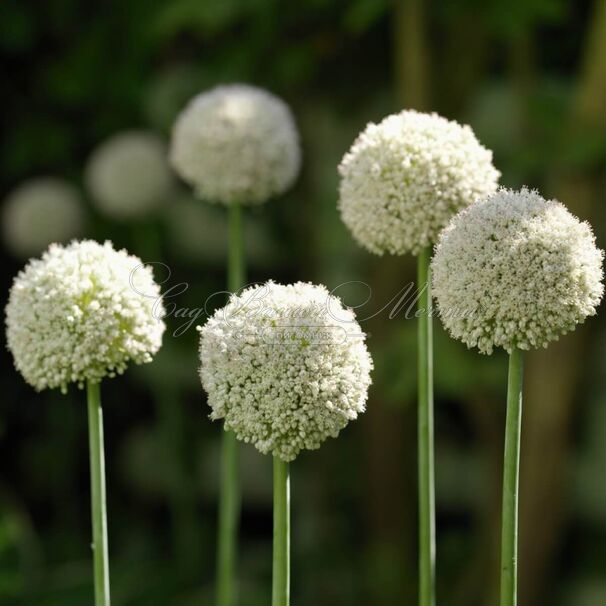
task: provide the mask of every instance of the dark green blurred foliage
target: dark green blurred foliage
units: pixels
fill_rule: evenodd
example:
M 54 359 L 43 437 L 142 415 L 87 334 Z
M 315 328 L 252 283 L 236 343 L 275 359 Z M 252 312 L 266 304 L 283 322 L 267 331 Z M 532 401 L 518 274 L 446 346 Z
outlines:
M 304 171 L 294 191 L 246 215 L 250 280 L 313 280 L 337 289 L 364 321 L 376 367 L 367 413 L 319 451 L 302 455 L 293 466 L 293 604 L 348 605 L 414 603 L 416 593 L 415 324 L 401 313 L 389 320 L 397 293 L 415 277 L 413 259 L 374 258 L 357 247 L 341 223 L 336 208 L 339 160 L 364 125 L 410 103 L 469 123 L 494 154 L 505 185 L 539 187 L 547 195 L 557 195 L 583 218 L 591 219 L 602 247 L 606 244 L 606 75 L 605 70 L 606 2 L 543 0 L 436 2 L 369 0 L 306 0 L 177 0 L 172 2 L 52 0 L 40 3 L 5 0 L 0 7 L 0 75 L 4 83 L 0 175 L 2 196 L 23 179 L 44 173 L 67 177 L 82 187 L 83 164 L 97 143 L 118 130 L 149 127 L 168 137 L 175 115 L 193 94 L 219 83 L 244 80 L 270 89 L 291 103 L 302 133 Z M 186 282 L 169 299 L 194 314 L 191 324 L 170 314 L 163 349 L 153 363 L 102 385 L 105 414 L 113 601 L 116 606 L 212 604 L 219 425 L 211 424 L 197 376 L 197 325 L 206 319 L 202 310 L 210 294 L 224 290 L 225 209 L 198 202 L 183 185 L 158 216 L 142 222 L 117 224 L 93 211 L 89 237 L 108 238 L 148 260 L 163 260 L 173 273 L 156 268 L 165 290 Z M 529 361 L 537 380 L 528 389 L 526 428 L 530 442 L 523 450 L 521 606 L 601 606 L 606 600 L 606 494 L 603 477 L 606 449 L 605 322 L 597 317 L 578 333 Z M 4 352 L 0 417 L 0 604 L 38 606 L 91 604 L 91 585 L 88 474 L 84 394 L 73 388 L 67 396 L 33 392 L 13 370 L 9 354 Z M 498 527 L 506 356 L 483 357 L 450 340 L 436 323 L 436 397 L 439 596 L 447 606 L 493 606 L 498 568 Z M 269 601 L 271 562 L 271 461 L 249 448 L 241 449 L 244 497 L 239 568 L 241 606 L 266 606 Z M 4 293 L 23 262 L 4 251 L 2 269 Z M 222 294 L 207 301 L 211 309 L 223 303 Z

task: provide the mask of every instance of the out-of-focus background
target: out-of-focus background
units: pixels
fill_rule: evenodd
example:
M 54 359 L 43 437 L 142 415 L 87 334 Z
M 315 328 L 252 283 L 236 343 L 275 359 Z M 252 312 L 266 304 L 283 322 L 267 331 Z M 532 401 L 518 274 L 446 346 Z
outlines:
M 174 117 L 192 95 L 220 83 L 247 82 L 270 89 L 291 104 L 301 131 L 304 173 L 291 193 L 247 214 L 249 280 L 309 280 L 333 287 L 358 279 L 373 289 L 369 301 L 358 309 L 376 365 L 367 413 L 316 452 L 303 453 L 293 465 L 293 605 L 410 605 L 416 598 L 415 323 L 401 314 L 389 320 L 390 302 L 414 277 L 413 258 L 375 258 L 355 246 L 337 214 L 337 163 L 365 124 L 406 107 L 433 111 L 470 124 L 484 144 L 493 149 L 505 186 L 535 186 L 593 223 L 600 245 L 606 247 L 606 1 L 602 0 L 462 0 L 458 2 L 363 0 L 225 0 L 121 1 L 47 0 L 41 3 L 4 0 L 0 7 L 0 77 L 3 83 L 0 154 L 3 298 L 18 270 L 51 240 L 81 236 L 112 240 L 148 261 L 164 260 L 173 273 L 156 272 L 179 309 L 187 308 L 190 318 L 169 317 L 163 349 L 154 362 L 103 384 L 113 604 L 117 606 L 212 605 L 219 426 L 211 423 L 197 376 L 196 330 L 207 297 L 225 286 L 225 209 L 198 201 L 166 171 L 164 149 Z M 603 606 L 606 602 L 606 321 L 602 316 L 544 351 L 528 356 L 521 491 L 520 606 Z M 3 350 L 0 416 L 0 605 L 61 606 L 92 604 L 86 411 L 83 392 L 35 394 L 13 369 L 9 353 Z M 500 484 L 507 357 L 484 357 L 447 338 L 436 323 L 436 403 L 439 602 L 453 606 L 494 606 L 497 602 Z M 243 507 L 239 565 L 241 606 L 267 606 L 270 598 L 271 526 L 271 461 L 247 447 L 242 449 Z M 341 289 L 346 304 L 361 305 L 368 294 L 360 284 Z

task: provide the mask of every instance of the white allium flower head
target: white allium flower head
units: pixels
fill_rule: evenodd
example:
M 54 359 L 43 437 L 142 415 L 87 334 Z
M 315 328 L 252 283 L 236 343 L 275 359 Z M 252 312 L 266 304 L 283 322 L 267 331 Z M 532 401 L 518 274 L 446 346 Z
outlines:
M 178 174 L 195 189 L 198 196 L 210 202 L 250 204 L 263 203 L 291 187 L 299 173 L 301 161 L 298 131 L 290 109 L 281 99 L 266 91 L 249 85 L 235 84 L 220 86 L 194 97 L 180 115 L 174 126 L 170 154 L 171 163 Z
M 207 393 L 213 419 L 224 419 L 225 429 L 234 431 L 239 439 L 251 443 L 263 453 L 271 453 L 286 461 L 293 460 L 302 449 L 317 449 L 327 437 L 334 437 L 365 408 L 372 364 L 363 333 L 352 311 L 343 307 L 339 299 L 329 293 L 325 287 L 300 282 L 290 285 L 281 285 L 271 282 L 246 289 L 238 296 L 232 295 L 228 304 L 216 312 L 200 330 L 201 381 Z
M 64 246 L 53 244 L 40 259 L 31 260 L 14 280 L 6 309 L 7 345 L 13 356 L 16 368 L 34 389 L 58 388 L 65 392 L 68 384 L 74 382 L 81 386 L 87 381 L 98 382 L 104 377 L 123 373 L 129 361 L 139 364 L 149 362 L 160 347 L 164 329 L 163 310 L 159 287 L 154 281 L 151 269 L 125 251 L 116 251 L 110 241 L 101 244 L 87 239 Z
M 441 234 L 432 264 L 433 289 L 442 321 L 450 334 L 470 347 L 476 347 L 483 353 L 491 353 L 494 347 L 502 347 L 510 353 L 514 347 L 525 350 L 546 346 L 595 313 L 603 294 L 603 252 L 596 247 L 594 235 L 589 224 L 578 220 L 559 201 L 543 199 L 537 192 L 525 188 L 519 191 L 501 189 L 486 200 L 480 201 L 458 214 Z
M 399 255 L 410 253 L 417 254 L 425 247 L 435 242 L 439 233 L 454 214 L 475 201 L 495 192 L 500 174 L 492 165 L 492 153 L 480 144 L 469 126 L 464 126 L 434 114 L 428 114 L 408 110 L 388 116 L 378 124 L 370 123 L 357 138 L 342 160 L 338 170 L 341 176 L 339 207 L 342 219 L 358 243 L 371 252 L 380 255 L 387 253 Z
M 54 177 L 37 177 L 24 182 L 11 192 L 5 200 L 2 211 L 2 226 L 4 242 L 11 252 L 20 257 L 27 257 L 41 253 L 50 243 L 67 241 L 81 234 L 84 228 L 85 218 L 81 197 L 77 189 L 70 182 Z
M 116 219 L 128 219 L 142 216 L 153 211 L 168 199 L 174 185 L 174 181 L 167 157 L 167 145 L 156 133 L 145 131 L 125 131 L 112 136 L 94 150 L 88 162 L 85 173 L 85 179 L 93 200 L 101 212 Z

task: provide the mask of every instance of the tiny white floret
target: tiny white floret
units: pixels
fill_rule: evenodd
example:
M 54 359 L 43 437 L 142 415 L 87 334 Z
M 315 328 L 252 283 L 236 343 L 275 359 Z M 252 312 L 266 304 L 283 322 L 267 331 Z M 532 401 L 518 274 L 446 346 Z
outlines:
M 3 240 L 12 253 L 21 258 L 39 254 L 51 244 L 65 242 L 82 234 L 85 222 L 85 214 L 80 194 L 74 185 L 67 181 L 56 177 L 36 177 L 22 183 L 11 192 L 4 202 L 2 210 L 2 222 Z

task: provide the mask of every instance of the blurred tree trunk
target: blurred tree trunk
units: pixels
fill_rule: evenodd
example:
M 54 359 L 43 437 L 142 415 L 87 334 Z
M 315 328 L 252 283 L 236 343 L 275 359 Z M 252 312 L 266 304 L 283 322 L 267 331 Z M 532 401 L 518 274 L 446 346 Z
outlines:
M 443 45 L 440 55 L 440 78 L 435 81 L 436 109 L 447 116 L 457 116 L 469 108 L 470 95 L 477 90 L 477 86 L 485 75 L 489 66 L 490 54 L 487 47 L 490 41 L 487 32 L 485 20 L 482 15 L 468 11 L 462 11 L 453 16 L 452 20 L 440 35 L 443 39 Z
M 400 603 L 411 603 L 416 600 L 416 534 L 415 530 L 416 484 L 416 464 L 414 443 L 415 427 L 414 407 L 405 402 L 398 408 L 385 406 L 378 385 L 372 391 L 367 413 L 366 436 L 367 462 L 367 511 L 370 538 L 367 589 L 367 602 L 379 606 L 389 606 Z M 394 78 L 397 106 L 422 110 L 427 107 L 428 79 L 424 6 L 423 0 L 395 0 L 392 13 L 393 33 Z M 412 259 L 385 257 L 373 260 L 370 281 L 373 292 L 373 301 L 378 307 L 391 299 L 403 285 L 414 278 Z M 368 325 L 372 332 L 371 348 L 377 349 L 393 329 L 388 323 L 406 321 L 401 316 L 389 321 L 384 311 Z M 402 358 L 401 372 L 411 372 Z
M 478 605 L 495 606 L 499 600 L 500 560 L 500 512 L 502 496 L 502 475 L 504 410 L 494 406 L 495 397 L 489 393 L 479 393 L 464 402 L 466 416 L 470 419 L 472 428 L 478 443 L 478 454 L 486 463 L 489 482 L 486 488 L 473 511 L 474 525 L 474 555 L 468 562 L 463 563 L 457 583 L 450 588 L 449 606 L 474 606 Z
M 530 112 L 530 101 L 532 96 L 536 91 L 538 69 L 537 71 L 536 48 L 532 28 L 526 27 L 513 36 L 508 45 L 508 64 L 513 87 L 520 101 L 520 128 L 524 135 L 524 144 L 533 145 L 533 138 L 536 133 Z
M 580 334 L 573 334 L 556 343 L 552 343 L 547 350 L 533 352 L 528 357 L 525 393 L 526 403 L 523 424 L 523 451 L 521 463 L 519 599 L 520 606 L 534 606 L 549 599 L 549 580 L 563 530 L 567 479 L 566 467 L 569 454 L 569 428 L 579 370 L 577 361 L 582 354 Z
M 429 62 L 426 27 L 425 10 L 426 3 L 422 0 L 395 0 L 393 15 L 393 29 L 394 41 L 393 45 L 396 91 L 397 99 L 400 107 L 425 110 L 429 107 Z
M 406 399 L 397 406 L 385 404 L 386 397 L 381 392 L 381 385 L 377 382 L 373 387 L 367 408 L 365 428 L 367 502 L 365 509 L 367 517 L 369 540 L 367 570 L 367 603 L 379 606 L 415 603 L 417 594 L 416 557 L 417 551 L 416 496 L 416 408 Z M 393 297 L 403 285 L 414 279 L 412 258 L 382 257 L 372 264 L 370 282 L 374 308 L 378 309 Z M 368 345 L 378 353 L 396 329 L 392 324 L 407 321 L 401 314 L 390 321 L 386 310 L 368 322 L 367 326 L 371 339 Z M 406 360 L 403 354 L 399 356 L 401 373 L 414 372 L 414 360 Z
M 574 408 L 586 394 L 576 392 L 582 370 L 580 365 L 589 332 L 582 329 L 551 345 L 548 349 L 532 353 L 528 358 L 525 413 L 522 450 L 520 518 L 520 583 L 519 590 L 520 606 L 535 606 L 549 599 L 549 581 L 561 542 L 566 511 L 567 465 L 570 454 L 570 429 Z M 599 0 L 595 5 L 583 58 L 583 64 L 566 132 L 568 137 L 564 142 L 564 151 L 568 151 L 568 143 L 579 141 L 579 135 L 606 127 L 606 0 Z M 586 166 L 572 166 L 564 160 L 556 167 L 548 182 L 548 190 L 583 219 L 590 217 L 592 205 L 598 194 L 598 184 Z
M 368 593 L 367 603 L 385 606 L 401 603 L 406 604 L 416 601 L 416 537 L 415 510 L 416 498 L 414 434 L 415 421 L 413 407 L 403 404 L 398 408 L 386 405 L 375 389 L 368 407 L 367 433 L 366 437 L 367 461 L 366 475 L 367 512 L 370 537 L 368 553 L 369 560 L 366 564 Z M 402 360 L 402 373 L 407 371 Z
M 594 126 L 604 128 L 606 124 L 606 109 L 605 105 L 606 95 L 606 0 L 597 0 L 595 4 L 592 26 L 589 32 L 582 69 L 582 78 L 577 97 L 577 101 L 574 110 L 574 116 L 575 120 L 587 126 Z

